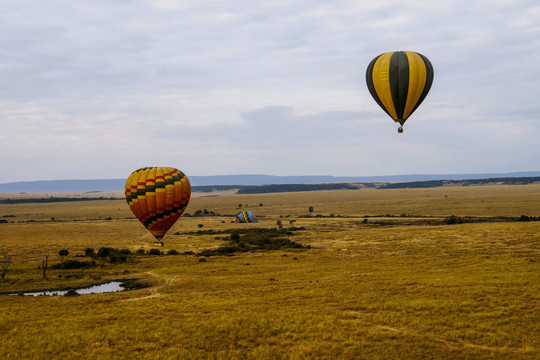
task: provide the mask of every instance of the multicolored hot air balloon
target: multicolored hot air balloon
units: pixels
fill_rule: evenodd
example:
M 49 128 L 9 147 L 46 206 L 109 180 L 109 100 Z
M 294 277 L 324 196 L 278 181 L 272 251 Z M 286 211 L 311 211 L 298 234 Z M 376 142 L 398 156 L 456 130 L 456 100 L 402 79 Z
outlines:
M 177 169 L 170 167 L 145 167 L 134 171 L 128 178 L 125 185 L 125 193 L 127 202 L 131 210 L 139 220 L 152 234 L 156 239 L 155 245 L 163 245 L 162 239 L 166 233 L 183 213 L 190 199 L 191 191 L 191 185 L 186 175 Z
M 257 223 L 258 221 L 252 211 L 245 211 L 236 215 L 234 222 L 239 223 Z
M 398 51 L 385 53 L 378 56 L 371 61 L 366 72 L 366 80 L 368 88 L 371 94 L 380 107 L 393 119 L 401 125 L 398 130 L 399 134 L 403 132 L 402 126 L 411 114 L 415 111 L 425 98 L 431 87 L 433 80 L 434 73 L 432 65 L 426 57 L 418 53 L 409 51 Z

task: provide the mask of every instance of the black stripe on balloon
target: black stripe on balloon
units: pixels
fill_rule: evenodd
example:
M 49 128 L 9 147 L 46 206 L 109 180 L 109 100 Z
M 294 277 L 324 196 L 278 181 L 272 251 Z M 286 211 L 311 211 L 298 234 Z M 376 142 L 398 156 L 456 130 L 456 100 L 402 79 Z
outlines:
M 160 181 L 156 182 L 155 188 L 158 189 L 158 188 L 160 189 L 164 189 L 165 187 L 165 182 L 163 181 Z
M 178 180 L 176 181 L 181 181 L 185 178 L 186 178 L 185 174 L 181 172 L 179 172 L 178 175 Z
M 409 76 L 408 59 L 406 53 L 401 51 L 399 51 L 392 54 L 389 67 L 389 80 L 392 97 L 392 99 L 398 120 L 403 120 L 403 116 L 408 94 Z
M 151 168 L 147 167 L 143 167 L 145 168 L 140 168 L 132 172 L 134 173 L 131 174 L 134 174 L 138 172 L 144 171 Z
M 147 219 L 144 223 L 144 226 L 148 228 L 152 223 L 156 222 L 158 218 L 156 217 L 158 216 L 151 216 L 151 217 Z
M 376 62 L 382 55 L 382 54 L 372 60 L 368 66 L 368 67 L 366 71 L 366 82 L 371 95 L 380 107 L 390 116 L 391 116 L 387 109 L 385 107 L 375 89 L 375 87 L 373 81 L 373 69 Z
M 417 53 L 421 58 L 423 60 L 426 71 L 426 81 L 424 87 L 424 88 L 420 97 L 413 109 L 412 108 L 411 114 L 414 112 L 423 101 L 427 95 L 432 85 L 433 80 L 434 76 L 434 71 L 431 62 L 424 55 Z

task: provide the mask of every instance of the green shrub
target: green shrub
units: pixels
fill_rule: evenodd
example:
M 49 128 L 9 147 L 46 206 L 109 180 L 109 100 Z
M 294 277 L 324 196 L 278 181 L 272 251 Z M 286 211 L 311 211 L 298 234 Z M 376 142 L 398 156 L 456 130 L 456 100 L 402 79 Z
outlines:
M 103 257 L 107 257 L 114 253 L 114 249 L 109 247 L 101 247 L 98 251 L 97 256 L 103 258 Z
M 67 260 L 65 261 L 51 266 L 51 269 L 63 269 L 61 270 L 70 269 L 80 269 L 89 268 L 93 266 L 92 262 L 86 261 L 71 260 Z
M 461 224 L 465 221 L 463 220 L 465 219 L 452 215 L 451 216 L 446 218 L 445 221 L 446 224 Z
M 109 257 L 109 262 L 112 263 L 123 263 L 127 261 L 127 257 L 128 256 L 117 253 L 112 253 Z
M 292 235 L 293 233 L 285 230 L 269 229 L 249 229 L 249 231 L 245 229 L 232 232 L 229 240 L 229 244 L 223 246 L 216 249 L 202 251 L 199 255 L 205 256 L 220 255 L 229 255 L 236 252 L 243 252 L 261 250 L 276 250 L 286 248 L 304 248 L 304 246 L 299 243 L 292 241 L 287 238 L 283 237 L 283 235 Z M 239 233 L 242 231 L 246 232 L 243 234 Z

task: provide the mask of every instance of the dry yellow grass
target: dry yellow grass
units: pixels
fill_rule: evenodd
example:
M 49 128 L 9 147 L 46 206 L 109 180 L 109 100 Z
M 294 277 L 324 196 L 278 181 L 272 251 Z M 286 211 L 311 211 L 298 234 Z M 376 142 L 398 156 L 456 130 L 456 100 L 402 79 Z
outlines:
M 205 263 L 190 255 L 138 257 L 137 261 L 82 271 L 51 270 L 46 282 L 37 268 L 44 253 L 50 253 L 52 262 L 59 262 L 58 251 L 64 247 L 73 255 L 83 253 L 86 247 L 149 248 L 153 239 L 131 214 L 124 201 L 12 205 L 0 205 L 0 216 L 11 214 L 8 224 L 0 224 L 0 244 L 14 255 L 6 280 L 0 282 L 0 292 L 86 284 L 121 277 L 145 278 L 156 286 L 129 292 L 71 297 L 0 297 L 0 357 L 8 359 L 44 358 L 147 359 L 165 358 L 200 359 L 395 359 L 435 358 L 440 359 L 536 359 L 540 357 L 540 222 L 507 222 L 448 225 L 404 225 L 380 226 L 362 223 L 364 215 L 473 216 L 539 216 L 540 185 L 400 190 L 372 190 L 206 197 L 193 198 L 187 212 L 203 209 L 233 216 L 239 204 L 259 215 L 259 224 L 230 224 L 231 216 L 181 218 L 165 238 L 165 250 L 198 251 L 223 245 L 222 235 L 196 234 L 200 223 L 206 231 L 232 228 L 275 227 L 278 219 L 288 228 L 290 219 L 306 230 L 295 232 L 290 238 L 314 248 L 307 250 L 284 250 L 211 257 Z M 343 217 L 306 217 L 310 205 L 316 214 L 339 215 Z

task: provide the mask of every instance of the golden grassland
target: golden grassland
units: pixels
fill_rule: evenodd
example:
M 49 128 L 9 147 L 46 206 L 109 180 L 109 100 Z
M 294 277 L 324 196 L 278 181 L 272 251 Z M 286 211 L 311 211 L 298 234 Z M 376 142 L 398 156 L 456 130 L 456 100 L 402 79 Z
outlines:
M 0 280 L 0 293 L 83 286 L 113 279 L 136 278 L 151 283 L 151 287 L 118 293 L 63 297 L 0 296 L 0 357 L 7 359 L 83 358 L 102 359 L 324 359 L 539 359 L 540 351 L 540 221 L 485 222 L 447 225 L 418 224 L 410 219 L 442 219 L 449 216 L 498 217 L 540 216 L 540 185 L 384 190 L 334 191 L 276 194 L 193 197 L 187 211 L 192 214 L 199 209 L 213 211 L 221 216 L 182 217 L 166 236 L 163 250 L 194 251 L 216 248 L 224 244 L 223 235 L 197 233 L 198 229 L 218 231 L 235 228 L 274 228 L 278 219 L 286 226 L 304 227 L 288 237 L 312 249 L 290 249 L 208 257 L 204 263 L 195 255 L 138 256 L 122 264 L 107 264 L 86 270 L 48 270 L 46 281 L 38 268 L 45 253 L 51 264 L 60 262 L 59 249 L 68 249 L 72 260 L 92 246 L 150 250 L 153 240 L 144 227 L 134 219 L 124 201 L 111 200 L 63 203 L 0 205 L 0 218 L 10 221 L 0 225 L 0 246 L 13 256 L 5 281 Z M 234 224 L 230 222 L 239 205 L 258 214 L 259 224 Z M 393 220 L 393 226 L 376 224 L 381 219 Z M 314 207 L 313 217 L 309 217 L 308 207 Z

